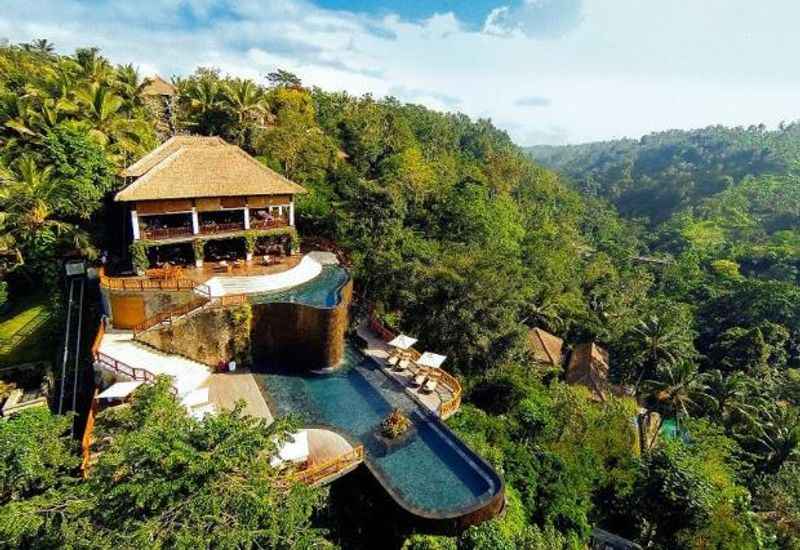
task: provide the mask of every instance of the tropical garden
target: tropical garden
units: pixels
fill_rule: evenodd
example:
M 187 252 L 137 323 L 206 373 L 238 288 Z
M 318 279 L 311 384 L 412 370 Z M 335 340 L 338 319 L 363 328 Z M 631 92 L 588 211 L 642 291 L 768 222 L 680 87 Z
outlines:
M 800 548 L 800 495 L 798 453 L 800 438 L 800 203 L 797 168 L 799 135 L 795 124 L 776 130 L 718 128 L 560 150 L 523 151 L 490 122 L 384 99 L 306 87 L 296 76 L 279 69 L 257 81 L 230 77 L 217 68 L 198 68 L 193 74 L 173 79 L 178 91 L 172 121 L 179 132 L 221 136 L 310 190 L 297 208 L 301 236 L 335 242 L 350 258 L 359 294 L 370 301 L 385 324 L 422 338 L 421 346 L 444 351 L 466 388 L 464 406 L 448 423 L 505 477 L 509 505 L 501 517 L 456 535 L 419 532 L 396 521 L 377 493 L 354 489 L 348 477 L 321 491 L 283 484 L 259 457 L 270 456 L 292 420 L 266 427 L 236 411 L 199 422 L 187 418 L 159 384 L 139 392 L 130 409 L 100 417 L 97 427 L 107 442 L 88 480 L 81 480 L 68 419 L 37 410 L 0 424 L 0 544 L 9 547 L 205 547 L 473 549 L 484 548 L 583 549 L 596 526 L 651 548 Z M 122 258 L 126 252 L 114 236 L 121 223 L 107 197 L 122 184 L 114 175 L 158 144 L 158 121 L 141 94 L 147 79 L 133 67 L 116 65 L 91 48 L 62 56 L 46 41 L 0 47 L 0 299 L 17 305 L 46 289 L 55 328 L 61 317 L 60 259 L 72 253 L 95 259 L 101 250 Z M 611 350 L 611 380 L 631 388 L 632 397 L 594 402 L 583 388 L 565 385 L 561 374 L 535 365 L 525 337 L 531 327 L 541 327 L 572 343 L 595 341 Z M 670 434 L 644 440 L 634 427 L 637 419 L 676 426 Z

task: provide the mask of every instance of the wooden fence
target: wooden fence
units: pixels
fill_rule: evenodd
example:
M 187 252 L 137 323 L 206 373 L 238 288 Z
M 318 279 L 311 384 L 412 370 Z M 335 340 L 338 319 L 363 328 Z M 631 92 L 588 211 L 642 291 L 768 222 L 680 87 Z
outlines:
M 82 454 L 82 458 L 81 471 L 84 479 L 88 477 L 88 472 L 91 459 L 91 447 L 93 439 L 93 433 L 96 415 L 98 411 L 98 390 L 95 390 L 93 398 L 90 407 L 84 431 L 81 442 Z
M 104 269 L 100 267 L 99 274 L 100 287 L 112 290 L 137 291 L 155 290 L 164 291 L 173 291 L 196 290 L 206 293 L 207 286 L 187 278 L 168 278 L 157 276 L 144 278 L 140 277 L 110 277 L 106 275 Z
M 191 226 L 185 226 L 183 227 L 149 228 L 142 229 L 142 235 L 145 239 L 152 240 L 160 240 L 179 237 L 190 236 L 194 234 Z
M 452 395 L 449 400 L 441 402 L 438 413 L 440 417 L 444 419 L 457 412 L 461 405 L 462 388 L 459 381 L 453 376 L 441 368 L 436 370 L 439 383 L 448 388 Z M 370 329 L 386 341 L 392 340 L 397 334 L 384 325 L 374 314 L 374 310 L 370 307 L 369 314 L 369 325 Z M 409 348 L 409 352 L 413 360 L 417 360 L 421 356 L 420 352 L 413 348 Z
M 307 469 L 292 473 L 289 477 L 290 480 L 309 485 L 317 484 L 323 480 L 363 461 L 364 453 L 364 449 L 363 445 L 358 445 L 350 451 L 317 465 L 313 465 Z

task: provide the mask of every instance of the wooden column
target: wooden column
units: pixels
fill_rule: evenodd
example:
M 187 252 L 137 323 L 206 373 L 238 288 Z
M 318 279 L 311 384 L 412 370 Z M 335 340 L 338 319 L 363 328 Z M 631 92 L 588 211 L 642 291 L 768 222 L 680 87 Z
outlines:
M 244 226 L 245 230 L 249 230 L 250 228 L 250 214 L 249 207 L 245 205 L 244 210 Z
M 295 225 L 294 216 L 294 200 L 293 197 L 289 205 L 289 223 L 290 227 Z

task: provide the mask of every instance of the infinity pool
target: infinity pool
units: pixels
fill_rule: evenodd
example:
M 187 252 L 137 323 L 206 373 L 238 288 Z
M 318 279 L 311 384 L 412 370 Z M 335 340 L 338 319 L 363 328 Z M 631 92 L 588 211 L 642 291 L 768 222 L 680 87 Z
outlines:
M 346 270 L 337 265 L 325 265 L 319 275 L 306 282 L 288 289 L 251 295 L 251 302 L 255 304 L 282 303 L 294 303 L 319 308 L 334 308 L 341 300 L 341 290 L 350 278 Z
M 410 512 L 427 517 L 454 517 L 481 507 L 501 490 L 501 483 L 495 472 L 460 441 L 436 418 L 410 398 L 396 382 L 381 371 L 370 358 L 365 357 L 349 344 L 344 366 L 334 374 L 318 375 L 310 374 L 298 375 L 295 367 L 292 375 L 273 366 L 258 376 L 276 414 L 298 413 L 310 423 L 332 426 L 364 444 L 368 466 L 399 503 Z M 374 435 L 380 423 L 393 408 L 401 408 L 414 423 L 415 433 L 399 446 L 387 449 Z

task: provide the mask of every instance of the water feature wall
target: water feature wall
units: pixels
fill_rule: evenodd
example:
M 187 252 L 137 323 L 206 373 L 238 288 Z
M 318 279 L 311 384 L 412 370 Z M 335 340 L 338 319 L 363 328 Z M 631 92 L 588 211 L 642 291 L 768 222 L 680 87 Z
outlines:
M 258 362 L 267 362 L 274 361 L 287 362 L 300 368 L 333 368 L 339 365 L 344 355 L 345 336 L 349 321 L 349 307 L 352 296 L 352 280 L 348 280 L 341 289 L 341 298 L 336 306 L 328 308 L 316 307 L 299 303 L 256 303 L 252 305 L 251 347 L 254 360 Z

